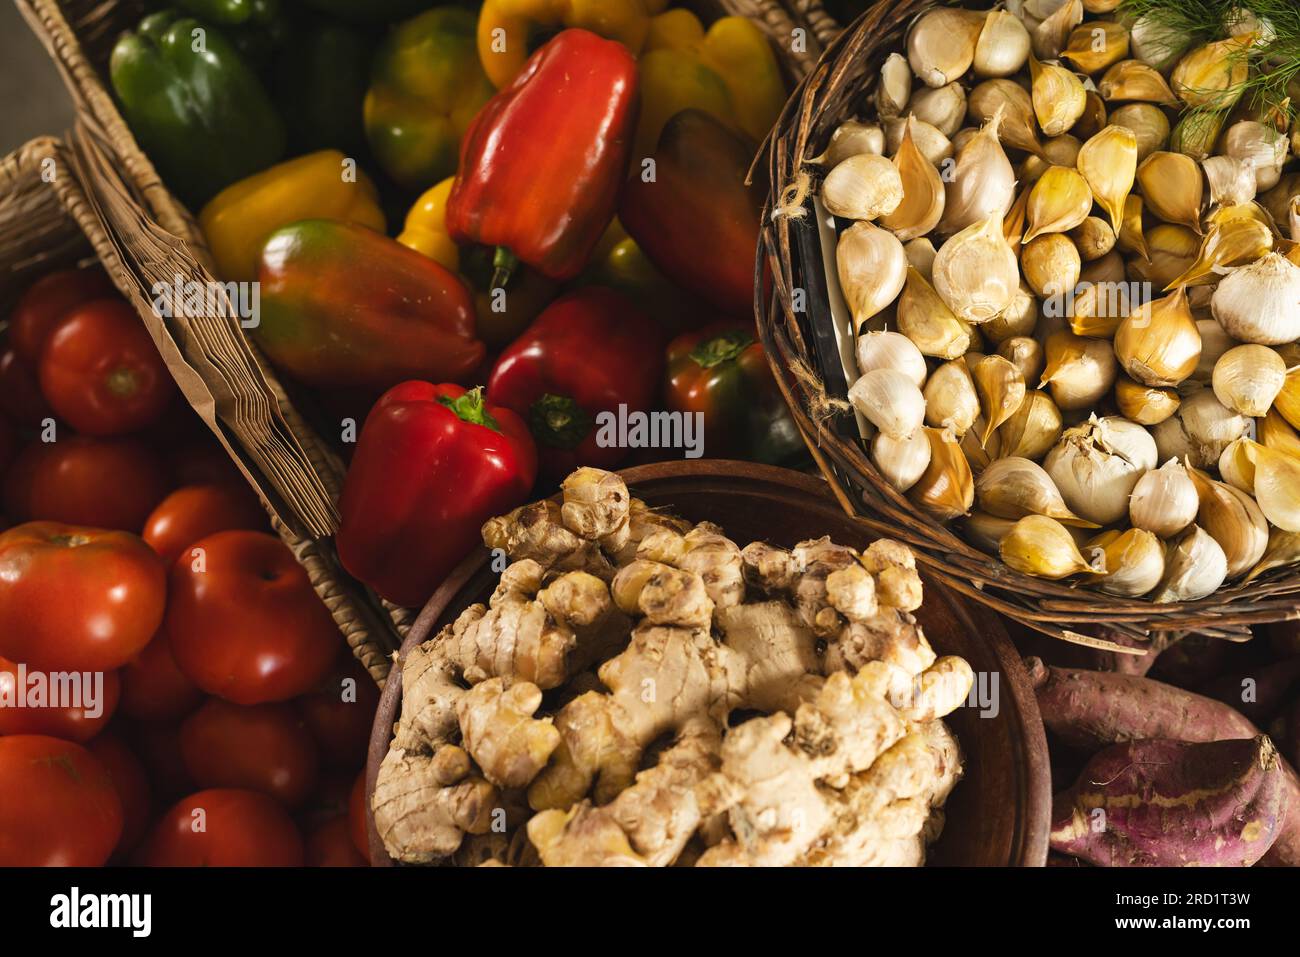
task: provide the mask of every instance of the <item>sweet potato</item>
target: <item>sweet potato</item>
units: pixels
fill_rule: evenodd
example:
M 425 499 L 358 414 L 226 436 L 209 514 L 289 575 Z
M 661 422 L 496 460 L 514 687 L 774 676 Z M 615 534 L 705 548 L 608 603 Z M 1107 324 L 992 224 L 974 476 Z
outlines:
M 1198 689 L 1204 694 L 1231 706 L 1258 726 L 1266 727 L 1292 697 L 1292 691 L 1300 682 L 1300 655 L 1289 659 L 1260 665 L 1217 677 Z
M 1261 732 L 1254 724 L 1227 704 L 1146 678 L 1127 675 L 1050 667 L 1034 657 L 1025 660 L 1045 726 L 1063 743 L 1090 752 L 1112 744 L 1139 739 L 1161 738 L 1192 742 L 1253 738 Z M 1287 812 L 1285 826 L 1264 864 L 1300 867 L 1300 779 L 1291 765 L 1283 761 Z
M 1197 634 L 1190 634 L 1171 644 L 1159 654 L 1147 676 L 1183 688 L 1194 688 L 1230 669 L 1230 659 L 1240 654 L 1240 646 L 1226 641 Z
M 1275 747 L 1266 735 L 1249 739 L 1196 743 L 1162 739 L 1132 741 L 1108 747 L 1092 757 L 1075 786 L 1054 800 L 1051 849 L 1102 866 L 1250 866 L 1262 857 L 1278 837 L 1285 813 L 1284 773 Z

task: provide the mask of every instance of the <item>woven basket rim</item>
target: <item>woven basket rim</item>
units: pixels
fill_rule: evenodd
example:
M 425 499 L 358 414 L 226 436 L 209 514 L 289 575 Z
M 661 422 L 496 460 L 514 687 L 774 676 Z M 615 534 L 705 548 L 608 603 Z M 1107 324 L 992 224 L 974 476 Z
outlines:
M 898 49 L 893 42 L 917 13 L 940 4 L 940 0 L 880 0 L 847 27 L 790 97 L 767 147 L 771 189 L 765 208 L 756 266 L 755 316 L 773 371 L 814 458 L 844 508 L 868 524 L 911 545 L 921 561 L 950 586 L 1037 631 L 1068 641 L 1130 653 L 1159 631 L 1194 632 L 1230 640 L 1247 640 L 1252 625 L 1300 618 L 1300 567 L 1276 570 L 1247 585 L 1231 584 L 1200 600 L 1165 604 L 1114 596 L 1022 574 L 966 542 L 945 525 L 921 513 L 881 477 L 856 435 L 843 427 L 848 416 L 827 412 L 818 377 L 792 371 L 816 368 L 792 295 L 802 265 L 792 239 L 795 230 L 808 228 L 812 217 L 771 216 L 782 199 L 782 189 L 808 168 L 802 158 L 818 155 L 833 124 L 848 118 L 869 92 L 875 78 L 867 65 Z

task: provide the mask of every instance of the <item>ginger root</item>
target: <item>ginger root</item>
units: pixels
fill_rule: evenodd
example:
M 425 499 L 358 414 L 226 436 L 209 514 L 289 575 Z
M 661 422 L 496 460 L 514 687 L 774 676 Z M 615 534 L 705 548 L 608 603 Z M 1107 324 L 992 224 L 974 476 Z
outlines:
M 921 604 L 921 581 L 911 552 L 898 542 L 880 540 L 861 553 L 822 537 L 785 550 L 760 542 L 740 548 L 712 523 L 690 525 L 633 500 L 619 475 L 585 467 L 564 480 L 561 500 L 533 503 L 484 524 L 483 541 L 512 560 L 487 606 L 473 605 L 403 662 L 403 709 L 374 794 L 375 821 L 391 856 L 402 861 L 586 866 L 918 864 L 943 826 L 942 805 L 961 774 L 958 744 L 939 719 L 964 702 L 974 678 L 965 660 L 936 656 L 912 614 Z

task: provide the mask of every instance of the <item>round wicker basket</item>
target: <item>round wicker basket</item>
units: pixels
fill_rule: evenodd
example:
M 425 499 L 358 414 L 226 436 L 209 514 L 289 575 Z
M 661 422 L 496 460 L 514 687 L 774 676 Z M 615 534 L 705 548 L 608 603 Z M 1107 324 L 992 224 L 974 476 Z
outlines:
M 869 458 L 845 398 L 846 389 L 826 298 L 827 278 L 809 190 L 794 188 L 818 171 L 805 161 L 822 153 L 836 125 L 863 112 L 872 94 L 883 59 L 901 48 L 906 28 L 919 13 L 939 4 L 934 0 L 880 0 L 841 33 L 788 101 L 768 144 L 771 190 L 760 243 L 756 273 L 756 315 L 761 336 L 778 379 L 812 453 L 845 509 L 876 531 L 907 542 L 936 577 L 949 586 L 1038 631 L 1064 640 L 1139 655 L 1155 632 L 1196 633 L 1231 640 L 1248 640 L 1252 625 L 1300 617 L 1300 568 L 1276 570 L 1248 584 L 1230 584 L 1202 600 L 1167 604 L 1121 598 L 1019 573 L 964 541 L 952 528 L 926 516 L 886 482 Z M 772 208 L 796 194 L 807 214 L 770 216 Z

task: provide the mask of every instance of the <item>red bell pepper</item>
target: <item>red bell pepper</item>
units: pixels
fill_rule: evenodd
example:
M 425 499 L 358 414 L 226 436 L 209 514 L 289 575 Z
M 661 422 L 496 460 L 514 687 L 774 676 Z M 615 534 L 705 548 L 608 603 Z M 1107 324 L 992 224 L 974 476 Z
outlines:
M 468 392 L 456 385 L 411 381 L 396 385 L 382 396 L 366 418 L 340 499 L 341 524 L 335 540 L 343 567 L 383 597 L 404 606 L 419 607 L 478 542 L 482 523 L 521 504 L 531 491 L 537 473 L 537 454 L 525 423 L 510 410 L 485 404 L 481 388 Z
M 631 411 L 650 412 L 654 407 L 663 367 L 663 334 L 659 326 L 623 296 L 609 288 L 591 286 L 574 292 L 553 302 L 497 360 L 488 382 L 489 401 L 514 410 L 527 421 L 537 444 L 543 475 L 560 478 L 579 466 L 614 467 L 627 455 L 628 449 L 598 442 L 597 416 L 604 411 L 618 415 L 620 404 Z
M 637 62 L 624 46 L 578 28 L 563 31 L 533 54 L 517 77 L 481 109 L 462 140 L 458 175 L 447 203 L 446 226 L 454 242 L 497 246 L 498 287 L 518 260 L 553 278 L 566 281 L 580 273 L 613 216 L 635 129 L 638 107 Z

